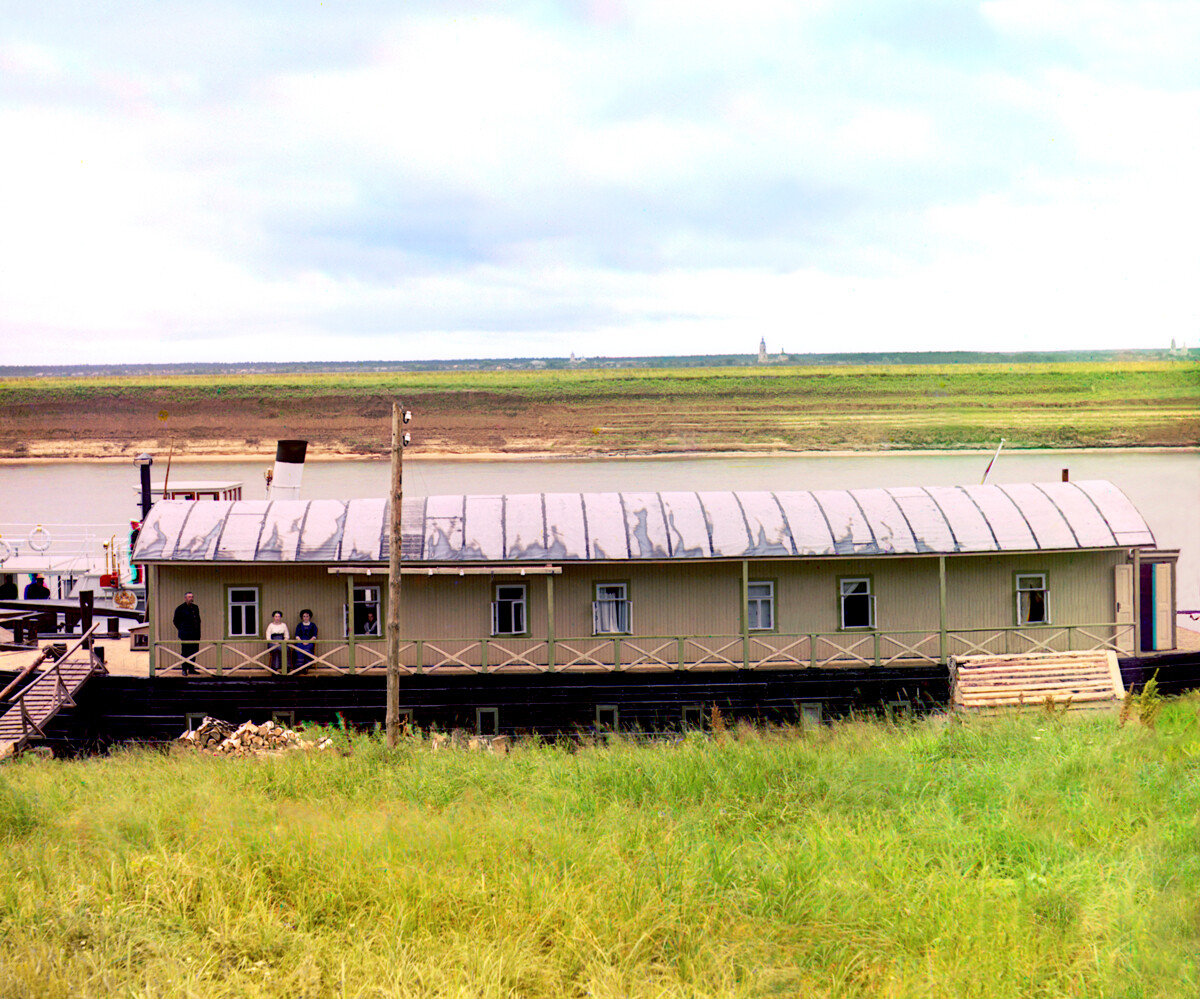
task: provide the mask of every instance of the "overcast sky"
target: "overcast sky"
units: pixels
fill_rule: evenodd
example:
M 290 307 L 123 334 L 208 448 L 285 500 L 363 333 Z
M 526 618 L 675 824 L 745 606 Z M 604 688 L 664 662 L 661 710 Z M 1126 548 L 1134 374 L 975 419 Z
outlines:
M 955 2 L 601 0 L 555 3 L 105 1 L 100 3 L 0 0 L 0 360 L 9 363 L 678 354 L 754 351 L 762 335 L 771 351 L 1114 348 L 1200 342 L 1200 4 L 1026 0 Z

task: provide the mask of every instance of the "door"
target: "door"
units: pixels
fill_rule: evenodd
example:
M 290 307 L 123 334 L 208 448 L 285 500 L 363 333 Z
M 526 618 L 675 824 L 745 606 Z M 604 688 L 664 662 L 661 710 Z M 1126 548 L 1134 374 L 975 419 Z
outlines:
M 1134 641 L 1133 566 L 1128 564 L 1114 566 L 1115 614 L 1114 619 L 1116 626 L 1114 638 L 1117 651 L 1130 655 L 1134 650 Z

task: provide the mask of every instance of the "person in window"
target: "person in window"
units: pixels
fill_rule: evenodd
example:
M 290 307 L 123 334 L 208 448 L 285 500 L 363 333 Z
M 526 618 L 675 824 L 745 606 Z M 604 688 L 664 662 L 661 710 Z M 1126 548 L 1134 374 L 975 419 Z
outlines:
M 18 593 L 17 585 L 12 574 L 5 574 L 3 578 L 3 583 L 0 583 L 0 600 L 13 600 L 17 599 Z
M 303 667 L 313 660 L 315 641 L 318 636 L 318 629 L 312 618 L 312 610 L 305 608 L 300 613 L 300 620 L 295 629 L 295 661 L 297 668 Z
M 379 635 L 379 626 L 374 609 L 368 608 L 366 611 L 360 634 L 365 635 Z
M 195 657 L 199 650 L 199 642 L 201 635 L 201 621 L 199 609 L 194 602 L 194 595 L 190 591 L 185 593 L 184 602 L 176 607 L 173 617 L 173 623 L 181 644 L 181 666 L 183 675 L 189 675 L 196 672 Z
M 287 642 L 290 638 L 289 628 L 284 621 L 282 611 L 276 609 L 272 614 L 272 619 L 266 628 L 265 637 L 271 643 L 269 647 L 269 668 L 273 670 L 279 670 L 282 662 L 282 649 L 281 642 Z

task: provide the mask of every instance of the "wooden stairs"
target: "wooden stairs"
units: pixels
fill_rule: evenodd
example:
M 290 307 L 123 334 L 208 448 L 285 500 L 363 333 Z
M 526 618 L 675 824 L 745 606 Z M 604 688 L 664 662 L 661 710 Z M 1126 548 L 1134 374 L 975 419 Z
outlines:
M 953 657 L 950 661 L 952 707 L 957 710 L 988 710 L 1053 706 L 1063 710 L 1120 708 L 1125 698 L 1125 691 L 1115 651 L 1105 651 Z
M 66 653 L 15 696 L 12 704 L 0 719 L 0 760 L 19 752 L 35 739 L 45 737 L 45 726 L 61 708 L 75 706 L 74 696 L 93 675 L 106 672 L 103 666 L 92 654 L 91 637 L 100 625 L 96 624 L 88 630 Z

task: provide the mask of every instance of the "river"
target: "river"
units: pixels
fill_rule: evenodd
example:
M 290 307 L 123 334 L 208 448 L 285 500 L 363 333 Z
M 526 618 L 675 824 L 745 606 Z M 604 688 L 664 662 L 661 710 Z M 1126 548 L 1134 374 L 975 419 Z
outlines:
M 404 495 L 645 490 L 802 490 L 880 486 L 977 484 L 990 456 L 977 454 L 907 454 L 813 455 L 514 461 L 471 461 L 412 458 L 405 465 Z M 1194 452 L 1102 450 L 1002 452 L 990 476 L 989 482 L 1058 481 L 1066 467 L 1072 479 L 1108 479 L 1124 491 L 1143 513 L 1161 548 L 1180 548 L 1178 608 L 1200 610 L 1200 455 Z M 10 540 L 22 540 L 32 524 L 94 525 L 97 536 L 127 531 L 129 519 L 137 517 L 137 469 L 130 463 L 56 463 L 0 464 L 0 528 Z M 305 467 L 302 495 L 307 498 L 349 498 L 387 495 L 390 469 L 384 460 L 310 461 Z M 236 479 L 245 482 L 244 498 L 264 497 L 263 475 L 272 455 L 259 462 L 174 462 L 171 479 Z M 155 464 L 155 481 L 161 481 L 164 461 Z

